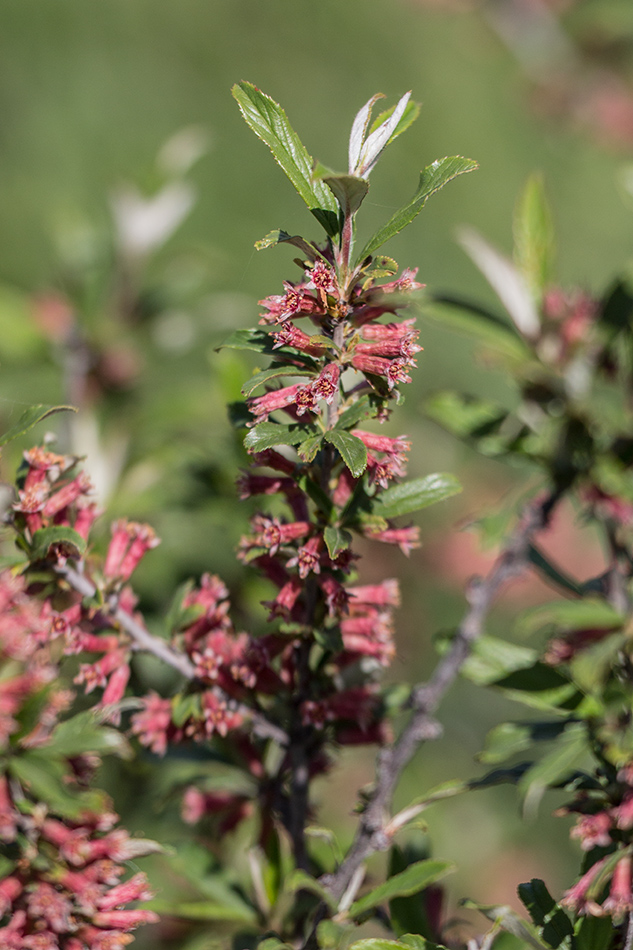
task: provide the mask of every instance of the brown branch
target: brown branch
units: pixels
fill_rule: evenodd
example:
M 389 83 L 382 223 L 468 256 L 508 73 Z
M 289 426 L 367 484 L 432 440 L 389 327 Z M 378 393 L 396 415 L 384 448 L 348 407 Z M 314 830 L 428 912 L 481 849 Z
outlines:
M 196 680 L 194 665 L 185 653 L 175 650 L 162 639 L 149 633 L 145 627 L 120 606 L 115 597 L 110 607 L 111 620 L 128 634 L 136 648 L 149 653 L 160 659 L 178 672 L 188 681 Z M 271 739 L 283 746 L 287 746 L 289 742 L 288 735 L 283 729 L 268 721 L 266 717 L 226 694 L 221 688 L 216 686 L 212 691 L 233 710 L 252 722 L 254 732 L 262 738 Z M 57 575 L 65 579 L 70 586 L 83 597 L 93 598 L 98 590 L 86 576 L 66 564 L 54 567 Z
M 428 682 L 413 688 L 410 704 L 413 710 L 411 718 L 394 744 L 382 749 L 378 755 L 375 784 L 361 818 L 352 844 L 344 860 L 335 872 L 320 879 L 335 900 L 339 901 L 364 861 L 372 854 L 390 847 L 394 829 L 389 827 L 389 816 L 393 794 L 402 771 L 422 743 L 438 737 L 442 729 L 433 716 L 444 696 L 458 675 L 475 642 L 482 634 L 487 614 L 500 590 L 508 580 L 521 574 L 529 565 L 528 554 L 530 544 L 535 534 L 547 526 L 551 512 L 559 498 L 557 493 L 536 497 L 525 509 L 515 530 L 487 576 L 471 582 L 466 594 L 469 606 L 460 624 L 449 651 L 440 661 Z M 305 946 L 312 947 L 315 939 L 312 934 Z

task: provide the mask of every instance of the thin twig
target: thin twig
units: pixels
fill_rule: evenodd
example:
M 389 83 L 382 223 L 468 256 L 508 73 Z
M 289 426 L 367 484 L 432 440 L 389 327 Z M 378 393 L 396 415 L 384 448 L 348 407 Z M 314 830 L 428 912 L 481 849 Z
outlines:
M 534 535 L 546 527 L 552 510 L 559 499 L 557 494 L 536 497 L 526 508 L 514 532 L 486 578 L 472 581 L 467 592 L 468 607 L 448 652 L 440 661 L 428 682 L 413 689 L 411 700 L 413 712 L 409 721 L 394 744 L 381 750 L 378 757 L 375 784 L 359 823 L 354 840 L 344 860 L 335 872 L 321 878 L 321 882 L 336 900 L 340 900 L 361 865 L 372 853 L 390 848 L 392 835 L 388 818 L 394 791 L 402 771 L 422 742 L 436 738 L 442 731 L 433 716 L 443 697 L 456 678 L 471 651 L 473 643 L 481 636 L 487 614 L 501 588 L 508 580 L 521 574 L 529 565 L 528 556 L 529 546 Z M 312 934 L 305 946 L 310 948 L 314 943 Z
M 110 608 L 111 620 L 128 634 L 136 647 L 155 656 L 177 671 L 188 681 L 196 680 L 195 667 L 189 658 L 185 653 L 175 650 L 162 639 L 153 635 L 117 603 L 116 599 Z M 285 731 L 245 704 L 239 702 L 216 686 L 212 691 L 233 710 L 252 722 L 254 731 L 259 737 L 271 739 L 283 746 L 287 746 L 289 742 L 288 736 Z M 84 597 L 91 598 L 95 596 L 97 590 L 94 584 L 83 574 L 66 564 L 55 566 L 55 573 L 64 578 L 73 589 Z

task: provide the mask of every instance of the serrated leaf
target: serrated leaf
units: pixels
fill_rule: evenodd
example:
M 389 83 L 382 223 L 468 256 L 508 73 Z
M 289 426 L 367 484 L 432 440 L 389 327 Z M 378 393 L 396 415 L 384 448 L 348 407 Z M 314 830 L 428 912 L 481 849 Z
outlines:
M 538 173 L 529 177 L 515 209 L 514 222 L 515 262 L 538 301 L 550 281 L 554 255 L 554 233 L 551 212 L 546 198 L 542 176 Z
M 49 555 L 51 548 L 55 548 L 62 556 L 76 560 L 81 558 L 85 553 L 87 545 L 85 539 L 71 527 L 62 525 L 57 525 L 37 530 L 33 535 L 30 556 L 33 561 L 46 559 Z
M 254 246 L 258 250 L 260 250 L 283 243 L 288 243 L 296 247 L 303 252 L 306 258 L 314 262 L 318 258 L 325 259 L 323 254 L 314 245 L 297 235 L 291 235 L 281 229 L 276 229 L 271 231 L 262 239 L 256 242 Z
M 420 478 L 397 484 L 381 493 L 376 497 L 373 508 L 375 514 L 387 519 L 407 514 L 434 504 L 461 492 L 462 486 L 456 477 L 450 474 L 442 473 L 435 473 Z
M 413 122 L 417 119 L 420 113 L 420 108 L 419 104 L 409 99 L 399 120 L 387 143 L 388 145 L 397 137 L 409 128 Z M 371 134 L 392 115 L 396 107 L 395 105 L 379 114 L 371 125 L 369 132 Z
M 336 428 L 328 430 L 324 433 L 325 440 L 335 446 L 352 475 L 358 478 L 363 474 L 367 466 L 367 450 L 364 444 L 360 439 L 348 432 L 341 429 Z
M 382 152 L 394 137 L 399 124 L 404 115 L 411 93 L 407 92 L 393 108 L 387 111 L 385 119 L 376 125 L 362 144 L 357 162 L 354 168 L 350 167 L 350 174 L 368 177 L 379 158 Z
M 348 531 L 334 526 L 327 526 L 324 531 L 324 538 L 330 558 L 336 559 L 341 552 L 349 548 L 352 542 L 352 536 Z
M 374 104 L 379 98 L 384 98 L 383 94 L 379 93 L 371 98 L 358 112 L 355 117 L 350 134 L 348 153 L 349 165 L 349 171 L 351 175 L 359 162 L 361 150 L 369 125 Z
M 539 927 L 542 938 L 554 950 L 564 943 L 567 948 L 570 944 L 570 939 L 573 935 L 573 926 L 568 916 L 556 903 L 542 880 L 538 879 L 533 879 L 528 883 L 518 885 L 518 894 L 522 902 L 528 911 L 534 923 Z
M 77 412 L 76 407 L 63 405 L 57 406 L 38 404 L 29 407 L 23 412 L 16 424 L 0 437 L 0 446 L 3 446 L 9 442 L 23 435 L 30 430 L 41 421 L 53 414 L 58 412 L 67 411 Z
M 270 367 L 257 373 L 242 386 L 241 391 L 242 395 L 248 397 L 260 386 L 272 379 L 287 376 L 293 376 L 310 377 L 316 374 L 308 369 L 285 365 Z
M 421 172 L 418 188 L 410 202 L 397 211 L 387 223 L 367 243 L 360 254 L 357 263 L 361 262 L 411 222 L 422 209 L 428 198 L 457 176 L 474 170 L 479 166 L 475 161 L 458 156 L 453 156 L 437 160 Z
M 263 422 L 251 429 L 244 440 L 244 444 L 248 452 L 258 452 L 279 445 L 287 445 L 292 446 L 299 445 L 307 439 L 317 434 L 314 426 L 296 424 L 286 425 L 269 422 Z
M 445 862 L 433 860 L 424 860 L 412 864 L 399 874 L 395 875 L 378 887 L 352 904 L 348 912 L 350 917 L 357 917 L 374 907 L 395 897 L 410 895 L 416 893 L 452 872 L 455 866 L 449 862 Z
M 355 426 L 369 415 L 372 409 L 369 397 L 365 395 L 361 397 L 354 403 L 342 412 L 338 416 L 337 426 L 342 429 L 348 429 Z
M 322 444 L 323 438 L 322 434 L 318 433 L 308 438 L 297 448 L 297 452 L 300 458 L 308 464 L 312 462 L 316 456 Z
M 233 86 L 232 93 L 237 102 L 247 124 L 270 149 L 274 157 L 312 213 L 332 237 L 338 233 L 338 208 L 335 200 L 327 187 L 322 182 L 312 180 L 313 160 L 292 128 L 283 109 L 270 97 L 248 82 L 242 82 Z
M 478 232 L 470 228 L 461 228 L 458 235 L 459 243 L 484 276 L 499 298 L 519 332 L 528 340 L 534 340 L 540 332 L 540 319 L 530 290 L 523 276 L 512 262 L 486 241 Z

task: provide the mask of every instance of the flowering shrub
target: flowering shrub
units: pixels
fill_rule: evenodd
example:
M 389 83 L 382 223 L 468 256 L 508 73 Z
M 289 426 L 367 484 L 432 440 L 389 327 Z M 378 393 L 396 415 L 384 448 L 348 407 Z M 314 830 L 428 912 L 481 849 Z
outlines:
M 539 181 L 530 181 L 518 209 L 516 262 L 507 261 L 476 234 L 464 232 L 463 244 L 499 294 L 510 321 L 463 301 L 436 300 L 429 310 L 482 334 L 518 385 L 518 405 L 513 411 L 455 393 L 438 393 L 428 408 L 433 418 L 489 456 L 527 461 L 541 478 L 505 540 L 489 576 L 469 586 L 466 612 L 427 684 L 385 687 L 381 676 L 394 657 L 393 614 L 400 601 L 397 579 L 364 584 L 354 536 L 409 551 L 420 543 L 410 515 L 459 491 L 457 479 L 444 473 L 406 480 L 408 438 L 379 433 L 412 377 L 421 348 L 414 317 L 401 315 L 421 287 L 416 274 L 377 251 L 417 216 L 430 196 L 476 164 L 459 156 L 441 159 L 423 170 L 414 197 L 357 251 L 355 220 L 380 153 L 417 117 L 408 94 L 371 124 L 376 96 L 358 112 L 350 136 L 348 173 L 338 174 L 311 160 L 279 105 L 247 82 L 232 90 L 247 123 L 264 142 L 326 233 L 322 244 L 277 229 L 257 244 L 259 249 L 287 243 L 298 251 L 299 277 L 262 301 L 259 326 L 234 332 L 224 346 L 253 352 L 271 361 L 242 386 L 244 401 L 230 408 L 251 462 L 238 479 L 238 495 L 261 503 L 239 545 L 238 559 L 268 583 L 268 631 L 258 637 L 235 627 L 226 584 L 210 573 L 178 590 L 161 632 L 149 631 L 130 582 L 138 563 L 160 542 L 149 525 L 117 519 L 103 558 L 89 538 L 98 513 L 79 459 L 38 447 L 25 452 L 8 520 L 21 553 L 0 575 L 0 742 L 1 929 L 4 947 L 29 950 L 115 950 L 128 944 L 136 927 L 165 915 L 213 922 L 219 933 L 232 932 L 235 950 L 439 948 L 449 939 L 438 882 L 452 865 L 400 850 L 395 836 L 435 801 L 502 781 L 516 782 L 532 812 L 548 787 L 566 788 L 572 798 L 561 812 L 580 816 L 572 832 L 586 855 L 580 880 L 556 903 L 541 880 L 519 886 L 532 923 L 503 908 L 481 906 L 493 928 L 468 947 L 614 949 L 633 941 L 631 877 L 633 791 L 628 634 L 632 564 L 631 419 L 620 393 L 629 390 L 632 296 L 622 282 L 602 302 L 552 284 L 550 217 Z M 147 909 L 127 906 L 154 898 L 143 873 L 125 865 L 161 846 L 120 829 L 107 796 L 93 787 L 102 755 L 130 756 L 136 748 L 157 763 L 172 751 L 222 766 L 225 781 L 214 781 L 213 767 L 181 787 L 182 818 L 218 843 L 237 828 L 250 841 L 247 866 L 223 875 L 221 863 L 207 883 L 214 900 L 180 904 L 161 894 Z M 540 710 L 541 719 L 500 725 L 491 733 L 481 759 L 495 765 L 543 740 L 555 741 L 549 752 L 473 780 L 431 790 L 393 815 L 392 799 L 400 774 L 421 744 L 442 734 L 434 713 L 459 672 Z M 356 835 L 345 854 L 330 830 L 317 827 L 312 781 L 330 770 L 340 745 L 378 745 L 375 783 L 361 795 Z M 609 559 L 601 576 L 580 583 L 549 559 L 537 542 L 567 495 L 604 534 Z M 537 570 L 567 597 L 530 613 L 523 625 L 546 634 L 539 648 L 515 647 L 484 634 L 487 614 L 504 583 L 527 570 Z M 173 689 L 139 690 L 134 661 L 138 652 L 150 653 L 173 671 Z M 367 859 L 380 850 L 391 852 L 386 881 L 365 880 Z M 22 435 L 52 410 L 33 406 L 3 441 Z M 312 844 L 316 835 L 333 845 L 329 859 Z M 365 937 L 359 929 L 370 920 L 384 935 Z

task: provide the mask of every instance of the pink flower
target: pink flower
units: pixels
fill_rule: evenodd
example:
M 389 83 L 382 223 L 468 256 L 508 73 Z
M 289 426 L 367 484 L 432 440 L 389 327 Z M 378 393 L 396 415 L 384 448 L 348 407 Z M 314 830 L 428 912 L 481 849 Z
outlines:
M 288 567 L 298 567 L 299 576 L 304 580 L 310 572 L 320 573 L 320 554 L 323 548 L 323 539 L 320 534 L 308 539 L 308 542 L 298 550 L 297 555 L 287 562 Z
M 106 557 L 104 568 L 104 574 L 107 578 L 127 581 L 147 551 L 156 547 L 160 542 L 152 528 L 148 525 L 122 519 L 112 524 L 112 537 Z
M 172 705 L 170 700 L 162 698 L 156 694 L 151 694 L 144 699 L 144 709 L 140 712 L 133 714 L 131 722 L 131 732 L 138 736 L 140 742 L 157 755 L 164 755 L 166 751 L 169 731 L 171 726 L 172 716 Z
M 420 546 L 419 537 L 419 528 L 414 526 L 402 528 L 390 528 L 379 531 L 370 532 L 368 536 L 373 539 L 381 541 L 386 543 L 397 544 L 405 555 L 409 555 L 410 551 Z
M 387 579 L 378 584 L 351 587 L 347 589 L 352 605 L 361 604 L 367 604 L 377 606 L 387 606 L 396 607 L 400 605 L 400 598 L 399 585 L 397 579 Z
M 631 854 L 625 854 L 616 865 L 612 877 L 609 896 L 602 905 L 603 912 L 621 920 L 633 907 L 633 900 L 631 874 Z
M 269 414 L 273 412 L 287 407 L 294 404 L 298 393 L 303 387 L 299 384 L 295 384 L 266 392 L 264 395 L 249 399 L 248 402 L 249 411 L 256 417 L 256 423 L 267 419 Z
M 608 846 L 611 842 L 611 836 L 610 832 L 613 827 L 613 820 L 609 812 L 603 811 L 593 815 L 585 815 L 580 817 L 576 825 L 570 832 L 571 838 L 579 838 L 582 850 L 587 851 L 600 846 Z
M 289 322 L 282 325 L 280 330 L 271 334 L 275 341 L 273 349 L 285 346 L 291 347 L 307 354 L 318 357 L 322 356 L 325 352 L 325 348 L 322 343 L 312 342 L 311 336 L 298 328 L 293 324 Z

